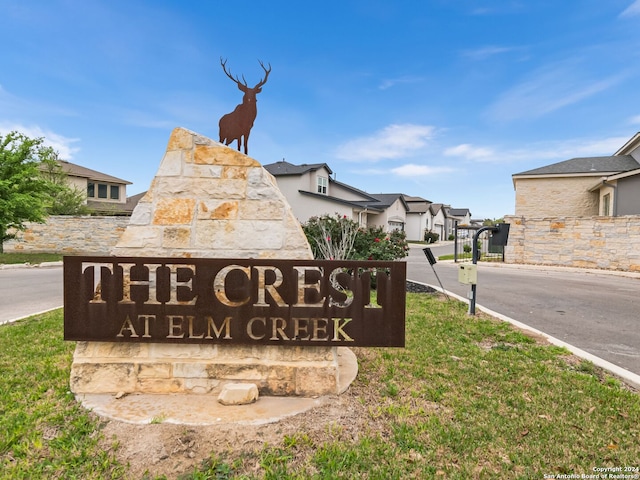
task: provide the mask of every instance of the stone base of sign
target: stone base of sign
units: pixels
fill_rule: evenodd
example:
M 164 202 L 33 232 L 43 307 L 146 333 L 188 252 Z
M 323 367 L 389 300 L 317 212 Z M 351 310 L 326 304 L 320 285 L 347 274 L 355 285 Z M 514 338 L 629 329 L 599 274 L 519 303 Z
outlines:
M 341 393 L 346 379 L 350 384 L 357 372 L 357 361 L 354 366 L 339 360 L 351 351 L 343 347 L 301 347 L 156 344 L 93 342 L 78 342 L 72 365 L 70 383 L 71 391 L 77 394 L 94 393 L 181 393 L 217 395 L 227 383 L 247 383 L 256 385 L 261 395 L 288 396 L 316 396 Z
M 306 236 L 275 180 L 257 161 L 217 142 L 182 128 L 176 128 L 172 133 L 163 159 L 149 190 L 133 211 L 129 224 L 111 255 L 140 257 L 313 259 Z M 191 394 L 218 394 L 227 383 L 251 383 L 256 385 L 261 395 L 284 396 L 317 396 L 339 393 L 342 384 L 337 347 L 242 346 L 176 343 L 78 342 L 71 370 L 70 387 L 75 394 L 131 393 L 152 394 L 186 393 Z

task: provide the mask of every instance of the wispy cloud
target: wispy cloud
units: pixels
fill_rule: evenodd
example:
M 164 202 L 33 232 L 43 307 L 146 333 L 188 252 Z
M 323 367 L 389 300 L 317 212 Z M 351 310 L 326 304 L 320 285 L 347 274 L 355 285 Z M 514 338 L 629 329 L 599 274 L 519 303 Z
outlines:
M 446 156 L 457 156 L 472 160 L 480 160 L 490 158 L 496 155 L 493 149 L 485 147 L 480 147 L 469 144 L 461 144 L 456 146 L 445 149 L 444 154 Z
M 368 136 L 360 137 L 346 142 L 338 147 L 335 156 L 340 159 L 351 161 L 376 161 L 401 158 L 414 153 L 424 147 L 434 134 L 436 129 L 432 126 L 409 124 L 392 124 Z
M 401 76 L 396 78 L 384 79 L 378 87 L 378 89 L 382 90 L 386 90 L 401 84 L 410 84 L 419 83 L 423 81 L 423 77 L 411 76 Z
M 480 61 L 498 55 L 511 52 L 523 49 L 520 47 L 494 46 L 485 46 L 476 49 L 464 50 L 461 52 L 462 56 L 475 60 Z
M 640 15 L 640 0 L 635 0 L 632 4 L 627 7 L 620 15 L 620 17 L 632 17 L 630 16 Z
M 626 78 L 626 74 L 618 74 L 599 79 L 588 79 L 575 62 L 568 61 L 561 63 L 542 68 L 532 74 L 530 78 L 517 85 L 506 92 L 487 110 L 490 118 L 500 121 L 509 121 L 524 118 L 535 118 L 540 117 L 583 100 L 615 86 Z
M 27 126 L 19 124 L 4 123 L 0 123 L 0 134 L 5 135 L 12 131 L 17 131 L 31 138 L 44 138 L 44 145 L 49 146 L 59 153 L 59 157 L 64 160 L 71 160 L 74 154 L 78 152 L 80 148 L 74 145 L 80 140 L 76 138 L 69 138 L 46 129 L 44 129 L 37 125 Z
M 632 124 L 640 124 L 640 115 L 635 115 L 637 116 L 634 116 L 629 119 L 629 123 Z
M 408 178 L 429 176 L 452 173 L 456 171 L 456 169 L 448 167 L 435 167 L 426 165 L 410 164 L 407 164 L 391 169 L 391 172 L 395 175 L 402 177 L 408 177 Z
M 457 157 L 477 162 L 504 164 L 531 162 L 542 165 L 546 163 L 565 160 L 578 157 L 587 157 L 611 155 L 621 147 L 628 139 L 627 137 L 608 137 L 599 139 L 574 139 L 552 142 L 543 142 L 531 143 L 518 148 L 512 148 L 495 145 L 491 146 L 481 146 L 469 144 L 463 144 L 444 149 L 444 156 Z

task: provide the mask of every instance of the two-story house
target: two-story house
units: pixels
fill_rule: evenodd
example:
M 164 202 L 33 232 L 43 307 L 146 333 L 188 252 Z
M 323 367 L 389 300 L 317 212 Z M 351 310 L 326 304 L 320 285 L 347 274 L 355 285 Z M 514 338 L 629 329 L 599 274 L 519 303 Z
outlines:
M 134 205 L 127 201 L 127 195 L 126 188 L 131 182 L 84 167 L 67 161 L 58 160 L 58 164 L 61 166 L 62 170 L 67 176 L 68 183 L 80 191 L 86 192 L 86 204 L 94 212 L 99 214 L 120 215 L 128 215 L 132 212 Z

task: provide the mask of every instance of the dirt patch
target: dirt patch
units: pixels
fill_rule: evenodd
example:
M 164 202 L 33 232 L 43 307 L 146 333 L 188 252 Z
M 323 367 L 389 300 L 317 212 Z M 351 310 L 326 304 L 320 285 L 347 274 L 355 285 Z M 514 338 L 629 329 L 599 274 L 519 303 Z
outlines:
M 385 428 L 382 419 L 371 418 L 371 390 L 360 385 L 352 385 L 348 391 L 339 396 L 332 396 L 325 404 L 298 415 L 286 418 L 274 423 L 260 425 L 228 424 L 205 426 L 190 426 L 160 423 L 156 424 L 131 424 L 110 420 L 104 420 L 102 447 L 106 450 L 112 450 L 121 463 L 129 465 L 129 478 L 137 479 L 162 475 L 173 478 L 192 471 L 213 455 L 225 458 L 227 462 L 241 458 L 245 473 L 256 473 L 260 469 L 258 455 L 265 445 L 281 446 L 284 438 L 304 433 L 314 444 L 340 439 L 357 440 L 363 432 L 378 431 Z

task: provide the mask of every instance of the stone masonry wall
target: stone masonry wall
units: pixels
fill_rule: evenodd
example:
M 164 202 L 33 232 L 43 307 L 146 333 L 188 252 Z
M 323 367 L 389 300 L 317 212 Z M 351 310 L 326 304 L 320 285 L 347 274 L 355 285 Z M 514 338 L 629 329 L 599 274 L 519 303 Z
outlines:
M 4 252 L 57 253 L 75 255 L 108 255 L 124 231 L 129 221 L 129 217 L 125 216 L 50 216 L 45 223 L 28 223 L 25 231 L 18 234 L 18 238 L 4 243 Z
M 636 272 L 640 272 L 640 215 L 615 217 L 564 217 L 530 218 L 515 216 L 504 217 L 506 222 L 511 224 L 508 242 L 505 252 L 505 262 L 510 263 L 519 263 L 591 268 Z
M 559 178 L 523 179 L 516 179 L 516 198 L 515 215 L 528 217 L 575 216 L 589 216 L 598 214 L 598 195 L 587 191 L 598 182 L 598 178 L 590 177 L 563 177 Z

